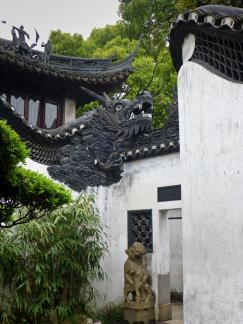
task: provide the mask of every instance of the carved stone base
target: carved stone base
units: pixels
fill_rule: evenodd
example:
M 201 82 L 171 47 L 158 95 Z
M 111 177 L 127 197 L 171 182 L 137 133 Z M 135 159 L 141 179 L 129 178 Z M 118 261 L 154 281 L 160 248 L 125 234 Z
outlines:
M 149 301 L 151 302 L 143 302 L 139 303 L 133 302 L 124 302 L 124 320 L 128 321 L 129 324 L 133 324 L 138 322 L 140 323 L 149 324 L 154 322 L 155 320 L 155 312 L 154 301 Z

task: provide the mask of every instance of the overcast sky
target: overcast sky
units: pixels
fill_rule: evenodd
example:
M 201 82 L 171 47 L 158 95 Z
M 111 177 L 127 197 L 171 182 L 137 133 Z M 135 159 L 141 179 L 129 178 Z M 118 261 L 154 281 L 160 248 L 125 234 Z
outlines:
M 51 30 L 61 29 L 63 31 L 71 33 L 78 33 L 82 34 L 84 38 L 87 38 L 93 27 L 102 27 L 108 24 L 114 24 L 119 18 L 117 14 L 119 4 L 117 0 L 0 0 L 1 8 L 0 19 L 1 21 L 6 20 L 7 24 L 0 24 L 0 37 L 3 38 L 11 39 L 11 26 L 13 25 L 19 27 L 22 23 L 26 30 L 34 41 L 34 29 L 35 27 L 40 35 L 40 43 L 47 40 Z

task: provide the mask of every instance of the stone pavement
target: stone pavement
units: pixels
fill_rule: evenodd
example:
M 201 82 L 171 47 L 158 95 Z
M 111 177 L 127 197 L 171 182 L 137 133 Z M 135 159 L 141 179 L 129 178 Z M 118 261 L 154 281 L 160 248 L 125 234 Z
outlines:
M 184 323 L 183 318 L 183 304 L 173 304 L 172 307 L 172 320 L 164 322 L 158 322 L 158 324 L 182 324 Z

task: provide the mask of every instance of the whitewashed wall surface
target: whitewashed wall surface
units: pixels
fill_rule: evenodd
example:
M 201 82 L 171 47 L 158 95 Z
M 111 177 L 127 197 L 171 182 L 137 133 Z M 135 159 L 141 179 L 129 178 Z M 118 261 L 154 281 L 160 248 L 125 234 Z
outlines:
M 189 62 L 184 64 L 179 73 L 179 108 L 183 207 L 182 205 L 183 223 L 184 300 L 184 315 L 186 324 L 234 324 L 243 323 L 243 219 L 242 215 L 243 209 L 243 85 L 230 82 L 215 75 L 196 63 Z
M 118 303 L 123 302 L 123 292 L 124 278 L 123 269 L 126 258 L 125 250 L 128 246 L 127 217 L 127 212 L 131 210 L 152 209 L 153 233 L 153 253 L 149 254 L 145 261 L 152 278 L 154 292 L 159 303 L 169 302 L 170 289 L 178 292 L 182 292 L 182 246 L 181 220 L 167 220 L 171 217 L 177 217 L 181 215 L 181 201 L 157 202 L 157 188 L 167 186 L 176 185 L 180 184 L 180 173 L 179 152 L 167 155 L 130 162 L 125 164 L 123 178 L 119 183 L 106 187 L 90 188 L 89 191 L 95 193 L 97 198 L 97 207 L 99 208 L 102 218 L 102 222 L 108 235 L 109 253 L 105 258 L 103 262 L 103 267 L 109 278 L 109 280 L 102 283 L 97 283 L 97 288 L 104 298 L 96 302 L 102 305 L 109 302 Z M 47 168 L 31 160 L 27 160 L 27 167 L 47 175 Z M 159 274 L 166 279 L 161 283 L 157 282 Z M 171 278 L 170 271 L 172 272 Z
M 157 203 L 157 188 L 160 187 L 180 184 L 180 176 L 179 153 L 172 154 L 126 163 L 123 178 L 120 182 L 109 187 L 99 187 L 97 190 L 97 204 L 102 214 L 103 222 L 107 227 L 107 231 L 109 239 L 109 247 L 110 255 L 105 258 L 104 263 L 104 268 L 110 278 L 110 282 L 105 282 L 100 285 L 100 290 L 106 295 L 106 302 L 111 301 L 117 303 L 122 302 L 123 298 L 123 286 L 124 282 L 123 273 L 123 266 L 126 259 L 125 249 L 128 247 L 127 232 L 127 211 L 131 210 L 152 209 L 153 229 L 153 253 L 147 257 L 146 263 L 152 276 L 154 290 L 158 302 L 158 295 L 162 293 L 158 291 L 158 274 L 169 274 L 170 268 L 169 227 L 167 223 L 168 216 L 165 222 L 161 222 L 161 211 L 166 211 L 181 208 L 181 201 L 176 201 Z M 182 286 L 182 277 L 180 282 L 177 286 L 177 290 L 180 290 Z M 172 210 L 169 215 L 174 215 Z M 167 235 L 162 235 L 164 230 Z M 176 216 L 178 211 L 175 211 Z

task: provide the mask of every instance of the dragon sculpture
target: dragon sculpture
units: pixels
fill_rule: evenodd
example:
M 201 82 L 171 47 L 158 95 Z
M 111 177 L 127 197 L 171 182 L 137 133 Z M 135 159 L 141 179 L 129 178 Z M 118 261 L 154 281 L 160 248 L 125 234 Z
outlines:
M 35 161 L 47 165 L 49 174 L 54 178 L 64 183 L 74 190 L 80 191 L 89 186 L 93 187 L 101 185 L 106 186 L 117 182 L 121 179 L 121 175 L 123 170 L 123 161 L 120 154 L 130 147 L 137 136 L 146 135 L 152 130 L 152 97 L 150 93 L 146 91 L 141 92 L 134 100 L 122 99 L 111 99 L 105 94 L 102 96 L 91 91 L 85 88 L 81 89 L 100 102 L 101 106 L 85 114 L 81 117 L 58 128 L 54 129 L 41 129 L 36 127 L 25 121 L 24 117 L 16 112 L 13 106 L 9 105 L 2 97 L 0 101 L 0 119 L 6 119 L 11 126 L 18 132 L 30 150 L 30 157 Z

